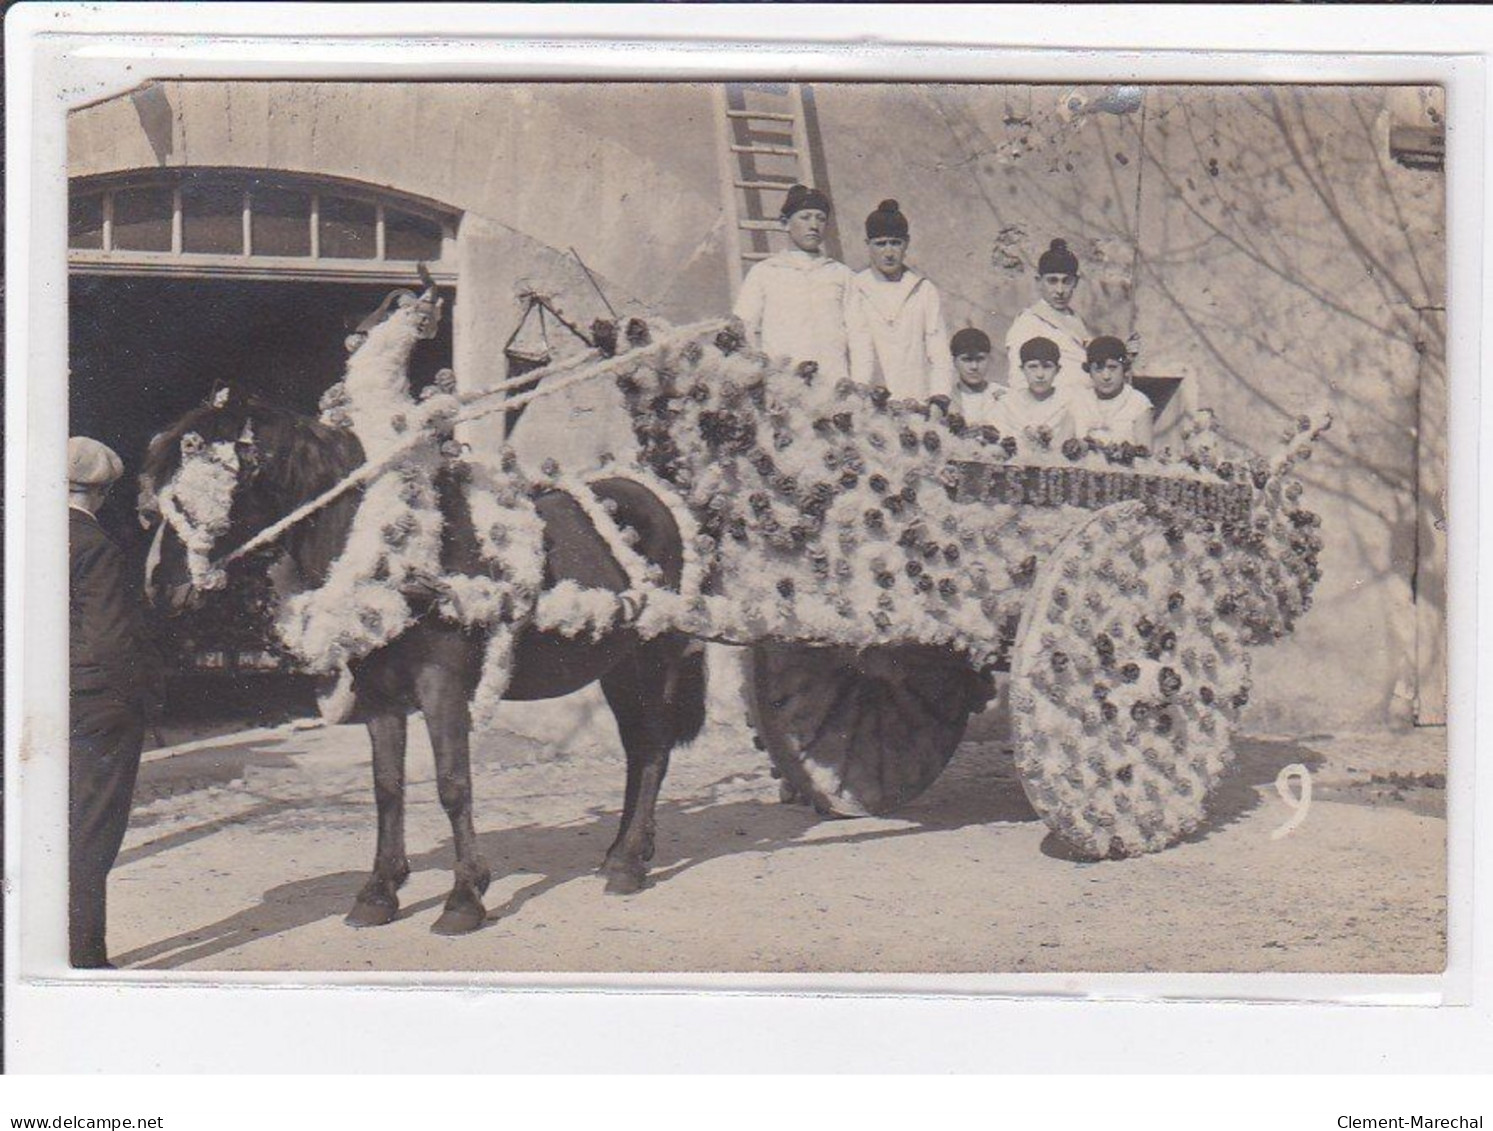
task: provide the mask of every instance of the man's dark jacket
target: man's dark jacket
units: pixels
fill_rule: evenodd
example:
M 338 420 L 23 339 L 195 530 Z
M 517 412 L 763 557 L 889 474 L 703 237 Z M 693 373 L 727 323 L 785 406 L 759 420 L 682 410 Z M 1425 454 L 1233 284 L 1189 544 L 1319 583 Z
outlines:
M 154 706 L 159 693 L 160 663 L 144 621 L 139 580 L 127 567 L 125 556 L 91 515 L 69 507 L 70 579 L 70 677 L 74 711 L 95 709 L 143 712 Z

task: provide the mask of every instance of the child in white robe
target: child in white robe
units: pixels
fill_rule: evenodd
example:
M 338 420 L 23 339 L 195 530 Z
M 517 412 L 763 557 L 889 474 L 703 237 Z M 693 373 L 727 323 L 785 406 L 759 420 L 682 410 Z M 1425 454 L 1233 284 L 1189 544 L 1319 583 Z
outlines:
M 990 339 L 983 331 L 967 327 L 955 333 L 949 345 L 956 376 L 956 380 L 949 412 L 962 416 L 967 425 L 975 427 L 994 424 L 994 416 L 999 402 L 1006 390 L 988 380 L 987 374 L 991 349 Z
M 847 266 L 831 258 L 822 250 L 832 209 L 828 195 L 818 190 L 795 184 L 787 193 L 781 216 L 792 246 L 757 263 L 746 276 L 732 313 L 743 323 L 750 344 L 771 356 L 788 358 L 795 364 L 812 360 L 819 368 L 813 387 L 825 398 L 832 396 L 835 383 L 849 374 L 845 309 L 848 287 L 853 274 Z
M 1067 440 L 1073 437 L 1075 428 L 1071 403 L 1073 395 L 1056 386 L 1061 370 L 1061 352 L 1057 344 L 1048 338 L 1038 336 L 1020 345 L 1018 353 L 1019 370 L 1025 382 L 1023 386 L 1011 388 L 997 403 L 993 423 L 1003 434 L 1015 438 L 1019 454 L 1058 449 Z
M 954 383 L 952 361 L 946 351 L 947 335 L 938 290 L 930 280 L 905 265 L 910 240 L 909 225 L 896 200 L 885 200 L 867 217 L 865 228 L 871 266 L 853 276 L 847 303 L 847 326 L 852 380 L 886 387 L 893 398 L 949 403 Z
M 1073 396 L 1075 433 L 1079 439 L 1091 438 L 1106 443 L 1126 442 L 1149 449 L 1153 442 L 1153 407 L 1150 399 L 1129 384 L 1131 362 L 1125 343 L 1114 337 L 1102 336 L 1092 340 L 1087 349 L 1085 367 L 1091 383 L 1091 389 Z
M 1085 347 L 1090 335 L 1084 322 L 1072 309 L 1072 299 L 1079 281 L 1079 261 L 1062 239 L 1054 239 L 1039 259 L 1036 280 L 1039 300 L 1016 317 L 1007 333 L 1008 383 L 1012 389 L 1020 387 L 1020 349 L 1025 342 L 1036 337 L 1045 337 L 1057 344 L 1060 352 L 1058 387 L 1064 391 L 1086 389 L 1088 384 L 1084 376 Z

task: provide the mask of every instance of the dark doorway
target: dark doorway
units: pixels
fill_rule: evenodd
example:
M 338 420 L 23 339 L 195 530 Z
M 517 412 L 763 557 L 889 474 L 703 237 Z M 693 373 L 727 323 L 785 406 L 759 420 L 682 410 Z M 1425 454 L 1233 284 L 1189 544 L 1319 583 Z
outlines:
M 149 539 L 137 522 L 135 479 L 151 437 L 210 395 L 216 382 L 229 382 L 272 403 L 315 415 L 321 393 L 344 375 L 347 335 L 394 289 L 392 284 L 75 275 L 70 282 L 69 433 L 95 437 L 115 449 L 125 463 L 125 480 L 111 493 L 99 519 L 142 570 Z M 239 661 L 269 648 L 270 625 L 255 595 L 265 589 L 258 575 L 211 599 L 199 615 L 180 618 L 159 632 L 173 671 L 168 683 L 167 715 L 158 740 L 171 743 L 315 712 L 310 681 L 281 667 L 260 671 Z M 418 390 L 452 361 L 452 291 L 445 290 L 446 307 L 437 338 L 418 344 L 411 363 L 411 383 Z
M 209 395 L 217 382 L 231 382 L 273 403 L 314 415 L 321 393 L 344 374 L 346 335 L 392 290 L 392 285 L 75 275 L 70 282 L 69 305 L 70 356 L 69 433 L 96 437 L 116 450 L 125 463 L 126 481 L 113 492 L 100 518 L 106 529 L 131 543 L 139 543 L 133 482 L 151 437 Z M 422 387 L 452 358 L 452 292 L 445 291 L 447 304 L 437 338 L 419 344 L 410 367 L 413 386 Z

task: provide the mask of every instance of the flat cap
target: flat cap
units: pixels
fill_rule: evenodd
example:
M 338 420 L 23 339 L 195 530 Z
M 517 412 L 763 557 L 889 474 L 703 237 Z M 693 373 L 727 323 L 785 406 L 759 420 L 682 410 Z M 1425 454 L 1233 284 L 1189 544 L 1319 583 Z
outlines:
M 123 475 L 123 465 L 121 459 L 111 448 L 92 438 L 81 436 L 69 437 L 67 448 L 68 480 L 71 487 L 98 487 L 112 484 Z

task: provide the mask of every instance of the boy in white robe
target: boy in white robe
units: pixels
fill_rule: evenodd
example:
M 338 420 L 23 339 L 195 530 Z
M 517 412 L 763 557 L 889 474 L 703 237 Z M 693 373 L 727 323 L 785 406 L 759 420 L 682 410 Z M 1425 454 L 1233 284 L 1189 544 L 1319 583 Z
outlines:
M 1006 390 L 988 380 L 987 374 L 991 349 L 990 339 L 983 331 L 967 327 L 955 333 L 949 345 L 956 376 L 956 381 L 950 405 L 950 412 L 962 416 L 968 426 L 976 427 L 994 424 L 994 416 L 999 402 Z
M 1061 352 L 1056 343 L 1045 337 L 1034 337 L 1019 347 L 1018 358 L 1024 385 L 1010 389 L 997 403 L 993 423 L 1003 434 L 1015 438 L 1019 453 L 1028 454 L 1038 451 L 1055 450 L 1074 435 L 1074 422 L 1071 404 L 1072 395 L 1056 386 L 1061 370 Z
M 895 200 L 884 200 L 866 219 L 865 230 L 871 266 L 853 276 L 847 304 L 847 322 L 852 380 L 886 387 L 893 398 L 926 402 L 937 399 L 946 407 L 953 390 L 953 366 L 947 351 L 948 339 L 937 288 L 928 279 L 904 264 L 910 240 L 909 223 Z
M 849 374 L 845 311 L 847 289 L 853 274 L 847 266 L 831 258 L 822 250 L 832 209 L 828 195 L 818 190 L 795 184 L 788 192 L 780 215 L 792 245 L 757 263 L 746 276 L 732 313 L 741 321 L 751 345 L 772 356 L 789 358 L 795 364 L 812 360 L 819 368 L 813 387 L 822 397 L 832 396 L 835 383 Z
M 1129 384 L 1131 362 L 1125 343 L 1114 337 L 1103 336 L 1092 339 L 1087 349 L 1085 367 L 1091 383 L 1090 390 L 1073 395 L 1072 408 L 1076 434 L 1079 439 L 1091 438 L 1106 443 L 1126 442 L 1149 449 L 1153 442 L 1153 407 L 1150 399 Z
M 1063 239 L 1054 239 L 1039 259 L 1036 280 L 1039 300 L 1018 315 L 1007 332 L 1008 382 L 1013 389 L 1020 386 L 1020 348 L 1027 341 L 1037 337 L 1045 337 L 1057 344 L 1060 352 L 1058 387 L 1063 391 L 1087 389 L 1088 383 L 1084 376 L 1085 349 L 1090 333 L 1083 321 L 1072 309 L 1072 299 L 1079 281 L 1079 262 Z

